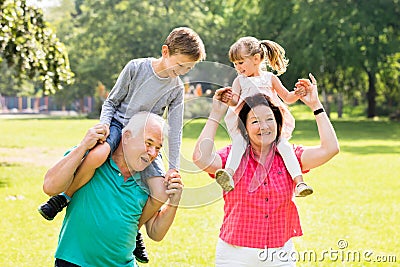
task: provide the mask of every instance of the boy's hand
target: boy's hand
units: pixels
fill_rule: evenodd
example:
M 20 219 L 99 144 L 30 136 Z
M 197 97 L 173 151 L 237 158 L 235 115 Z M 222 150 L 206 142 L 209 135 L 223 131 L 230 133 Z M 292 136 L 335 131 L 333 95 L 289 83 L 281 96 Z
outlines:
M 169 169 L 166 173 L 165 175 L 164 182 L 167 186 L 167 184 L 173 177 L 174 176 L 170 176 L 174 173 L 178 173 L 179 171 L 175 169 Z
M 98 142 L 102 144 L 105 142 L 110 133 L 110 128 L 109 130 L 110 125 L 108 124 L 100 124 L 104 127 L 105 135 L 104 133 L 104 138 L 99 139 L 99 141 Z
M 85 146 L 87 150 L 93 148 L 97 143 L 98 142 L 103 142 L 105 139 L 106 130 L 103 124 L 96 124 L 96 125 L 89 129 L 86 134 L 84 138 L 81 142 L 81 145 Z
M 179 173 L 175 172 L 174 172 L 170 174 L 170 178 L 167 184 L 167 188 L 166 192 L 169 196 L 169 205 L 176 206 L 178 206 L 179 202 L 180 201 L 184 185 L 183 185 L 181 177 Z

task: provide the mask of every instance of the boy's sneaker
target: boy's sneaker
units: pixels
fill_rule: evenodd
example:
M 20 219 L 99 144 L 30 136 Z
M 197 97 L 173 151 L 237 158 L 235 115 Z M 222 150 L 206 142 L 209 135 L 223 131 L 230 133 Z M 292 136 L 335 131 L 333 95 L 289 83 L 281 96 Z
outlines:
M 133 254 L 138 262 L 143 263 L 148 263 L 149 261 L 148 255 L 146 250 L 143 238 L 141 233 L 138 230 L 136 238 L 136 247 L 134 251 L 133 250 Z
M 301 182 L 297 184 L 295 188 L 295 196 L 298 197 L 304 197 L 309 195 L 313 193 L 313 189 L 305 183 L 303 182 Z
M 63 210 L 63 208 L 67 206 L 69 202 L 68 202 L 66 197 L 60 194 L 60 195 L 53 196 L 45 203 L 40 206 L 39 205 L 38 211 L 45 219 L 49 220 L 53 220 L 57 213 Z
M 224 169 L 220 169 L 215 172 L 216 182 L 221 186 L 224 191 L 228 192 L 234 189 L 234 182 L 232 176 L 229 172 Z

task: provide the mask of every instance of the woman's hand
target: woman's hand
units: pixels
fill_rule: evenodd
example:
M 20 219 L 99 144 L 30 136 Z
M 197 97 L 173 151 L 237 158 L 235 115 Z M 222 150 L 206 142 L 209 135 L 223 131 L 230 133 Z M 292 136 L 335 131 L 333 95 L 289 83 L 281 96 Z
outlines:
M 232 97 L 232 90 L 230 87 L 228 87 L 217 89 L 213 97 L 212 111 L 211 112 L 210 117 L 218 121 L 219 121 L 226 112 L 228 107 L 227 103 Z
M 299 99 L 314 111 L 315 110 L 323 107 L 319 99 L 318 94 L 317 82 L 314 76 L 310 73 L 309 75 L 310 79 L 299 79 L 297 83 L 296 84 L 296 88 L 299 90 L 306 90 L 307 94 Z

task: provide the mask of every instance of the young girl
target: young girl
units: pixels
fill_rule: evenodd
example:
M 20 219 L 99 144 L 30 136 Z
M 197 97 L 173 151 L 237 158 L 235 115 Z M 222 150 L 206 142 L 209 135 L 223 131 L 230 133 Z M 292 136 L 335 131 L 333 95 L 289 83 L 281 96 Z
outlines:
M 282 134 L 277 145 L 277 149 L 282 157 L 287 168 L 295 184 L 295 195 L 301 197 L 309 195 L 313 193 L 313 189 L 304 182 L 300 166 L 292 148 L 288 141 L 292 133 L 295 126 L 295 122 L 293 117 L 284 103 L 290 104 L 298 100 L 300 96 L 304 95 L 305 91 L 297 90 L 290 92 L 284 87 L 278 77 L 271 73 L 262 69 L 263 65 L 266 64 L 280 75 L 286 71 L 288 61 L 285 57 L 285 50 L 278 44 L 269 40 L 260 41 L 253 37 L 242 37 L 230 47 L 229 56 L 230 60 L 234 65 L 239 75 L 234 81 L 232 87 L 232 94 L 227 103 L 230 107 L 225 118 L 225 121 L 232 140 L 232 149 L 228 157 L 225 169 L 220 169 L 215 172 L 216 180 L 225 191 L 230 191 L 234 189 L 234 183 L 233 176 L 241 160 L 247 145 L 246 141 L 239 132 L 237 122 L 237 112 L 239 112 L 246 97 L 261 93 L 268 95 L 275 105 L 279 106 L 283 113 L 284 119 L 282 130 Z

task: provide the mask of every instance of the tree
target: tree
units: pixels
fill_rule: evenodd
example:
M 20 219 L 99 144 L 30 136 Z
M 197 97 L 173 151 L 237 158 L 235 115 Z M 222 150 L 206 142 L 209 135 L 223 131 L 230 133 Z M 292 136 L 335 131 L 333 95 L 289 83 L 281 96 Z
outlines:
M 13 73 L 20 82 L 26 80 L 39 81 L 43 87 L 45 94 L 55 93 L 58 90 L 62 89 L 64 84 L 68 84 L 72 82 L 73 74 L 69 66 L 68 57 L 63 44 L 60 42 L 43 18 L 43 14 L 41 10 L 27 5 L 25 0 L 7 0 L 1 2 L 1 16 L 0 55 L 0 62 L 6 61 L 8 67 L 14 69 Z

